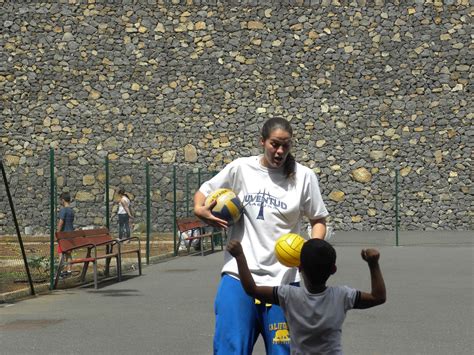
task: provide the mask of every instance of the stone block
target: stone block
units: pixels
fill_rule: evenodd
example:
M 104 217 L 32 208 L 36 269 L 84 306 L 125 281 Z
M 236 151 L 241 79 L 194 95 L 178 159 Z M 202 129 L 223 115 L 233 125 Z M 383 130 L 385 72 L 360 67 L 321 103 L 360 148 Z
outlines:
M 352 171 L 352 175 L 353 179 L 357 181 L 357 182 L 366 183 L 370 182 L 372 179 L 372 175 L 366 168 L 362 167 L 359 168 Z

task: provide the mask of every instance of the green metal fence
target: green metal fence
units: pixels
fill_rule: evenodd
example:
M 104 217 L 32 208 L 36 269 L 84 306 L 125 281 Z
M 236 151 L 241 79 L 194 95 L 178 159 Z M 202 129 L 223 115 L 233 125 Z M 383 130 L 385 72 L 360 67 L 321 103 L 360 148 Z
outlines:
M 176 218 L 190 216 L 193 212 L 193 195 L 202 183 L 212 177 L 215 173 L 194 165 L 159 164 L 149 161 L 142 162 L 107 156 L 93 157 L 80 166 L 71 166 L 68 162 L 68 153 L 51 149 L 47 161 L 48 169 L 43 165 L 34 172 L 24 170 L 19 167 L 7 169 L 8 179 L 11 185 L 13 201 L 24 202 L 34 199 L 34 205 L 41 207 L 28 212 L 37 219 L 39 213 L 46 227 L 33 233 L 29 229 L 28 214 L 23 213 L 19 219 L 19 230 L 24 233 L 26 259 L 31 267 L 33 284 L 49 284 L 51 288 L 58 258 L 54 237 L 57 220 L 58 196 L 62 191 L 71 191 L 76 218 L 75 222 L 76 228 L 84 228 L 106 226 L 114 237 L 118 235 L 118 222 L 115 215 L 117 208 L 116 193 L 119 188 L 123 188 L 130 194 L 135 215 L 132 233 L 140 238 L 145 262 L 149 263 L 156 257 L 173 257 L 177 250 L 177 241 Z M 13 218 L 8 206 L 5 191 L 2 191 L 1 206 L 7 226 L 1 226 L 3 231 L 10 229 L 10 233 L 2 232 L 0 236 L 0 264 L 3 281 L 6 275 L 10 275 L 8 287 L 4 282 L 0 283 L 0 293 L 27 287 L 28 276 L 21 255 L 21 249 L 13 227 Z M 400 213 L 404 208 L 404 200 L 412 193 L 409 186 L 401 186 L 399 170 L 394 170 L 392 182 L 373 182 L 374 188 L 386 190 L 386 200 L 376 202 L 391 206 L 392 210 L 387 212 L 387 218 L 392 218 L 394 222 L 394 245 L 399 245 L 400 225 L 404 224 Z M 35 179 L 35 184 L 24 183 Z
M 29 206 L 39 206 L 27 212 L 20 210 L 19 224 L 25 245 L 26 259 L 32 271 L 33 285 L 48 285 L 52 288 L 54 276 L 58 261 L 55 239 L 60 194 L 65 191 L 70 191 L 73 200 L 71 205 L 75 211 L 75 228 L 107 227 L 113 236 L 118 236 L 117 206 L 116 195 L 118 188 L 122 187 L 130 194 L 135 215 L 132 234 L 140 238 L 145 262 L 150 263 L 153 258 L 173 257 L 176 249 L 177 237 L 175 222 L 176 217 L 189 216 L 192 212 L 193 195 L 200 184 L 214 174 L 195 167 L 164 164 L 155 164 L 149 161 L 141 162 L 105 157 L 91 157 L 80 166 L 72 166 L 68 161 L 70 153 L 52 149 L 38 160 L 38 172 L 25 171 L 19 167 L 13 169 L 7 165 L 8 180 L 12 185 L 12 199 L 22 203 L 28 200 Z M 0 294 L 26 288 L 28 279 L 18 240 L 14 232 L 13 217 L 8 206 L 4 184 L 2 184 L 1 212 L 0 220 L 6 225 L 1 226 L 0 241 L 0 265 L 2 276 L 0 284 Z M 37 219 L 39 214 L 44 224 L 32 227 L 28 215 Z

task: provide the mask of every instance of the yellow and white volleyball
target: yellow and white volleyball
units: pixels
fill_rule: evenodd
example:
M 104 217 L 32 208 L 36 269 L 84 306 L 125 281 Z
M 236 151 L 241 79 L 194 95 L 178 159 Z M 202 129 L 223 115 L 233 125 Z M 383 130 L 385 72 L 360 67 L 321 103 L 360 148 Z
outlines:
M 289 233 L 281 236 L 277 241 L 275 245 L 275 254 L 278 261 L 282 264 L 288 267 L 298 267 L 300 264 L 300 256 L 302 247 L 305 242 L 305 239 L 299 235 L 294 233 Z
M 216 204 L 211 211 L 214 216 L 221 219 L 225 220 L 231 225 L 237 222 L 240 218 L 243 210 L 243 206 L 241 201 L 238 197 L 231 189 L 222 188 L 214 191 L 208 195 L 205 201 L 205 205 L 209 206 L 213 200 L 216 200 Z

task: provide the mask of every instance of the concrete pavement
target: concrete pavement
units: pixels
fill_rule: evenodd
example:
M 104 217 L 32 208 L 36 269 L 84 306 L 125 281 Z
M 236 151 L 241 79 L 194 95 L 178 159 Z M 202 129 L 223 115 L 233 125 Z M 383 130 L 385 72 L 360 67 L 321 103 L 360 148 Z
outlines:
M 143 277 L 135 276 L 136 272 L 127 274 L 123 282 L 102 282 L 97 291 L 91 286 L 60 290 L 14 303 L 0 304 L 0 354 L 79 354 L 83 353 L 112 354 L 212 354 L 213 317 L 213 299 L 218 282 L 223 253 L 217 252 L 206 256 L 185 256 L 145 267 Z M 332 241 L 338 253 L 338 271 L 330 280 L 330 284 L 345 284 L 364 290 L 370 290 L 369 270 L 360 257 L 360 248 L 377 245 L 381 253 L 381 265 L 387 285 L 388 299 L 386 304 L 369 310 L 354 310 L 349 312 L 343 330 L 343 344 L 346 354 L 428 354 L 432 355 L 459 354 L 473 354 L 474 264 L 474 252 L 471 233 L 416 233 L 403 235 L 406 246 L 392 246 L 393 233 L 371 232 L 338 233 Z M 264 354 L 263 344 L 259 340 L 253 354 Z

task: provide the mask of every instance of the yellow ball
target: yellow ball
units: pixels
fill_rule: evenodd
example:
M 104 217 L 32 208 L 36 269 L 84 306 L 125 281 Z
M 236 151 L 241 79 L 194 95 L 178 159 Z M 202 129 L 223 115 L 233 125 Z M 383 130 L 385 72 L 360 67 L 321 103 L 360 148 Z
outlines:
M 305 242 L 305 239 L 299 235 L 294 233 L 285 234 L 278 239 L 275 245 L 275 254 L 279 262 L 284 265 L 288 267 L 298 267 L 300 264 L 300 256 L 302 247 Z
M 225 220 L 231 225 L 237 222 L 240 218 L 243 210 L 243 206 L 240 200 L 237 196 L 231 189 L 222 188 L 214 191 L 208 195 L 205 201 L 205 205 L 208 206 L 214 199 L 218 202 L 211 211 L 213 215 L 221 219 Z

